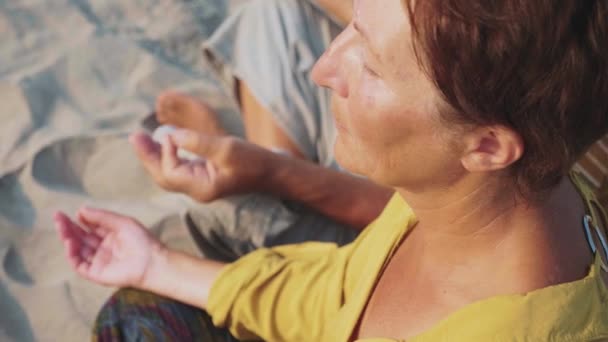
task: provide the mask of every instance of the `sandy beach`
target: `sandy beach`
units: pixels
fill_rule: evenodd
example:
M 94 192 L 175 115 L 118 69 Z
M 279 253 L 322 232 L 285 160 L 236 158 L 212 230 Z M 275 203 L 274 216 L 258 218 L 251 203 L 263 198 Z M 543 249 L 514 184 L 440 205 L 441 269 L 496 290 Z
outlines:
M 144 121 L 154 109 L 155 98 L 164 90 L 172 89 L 196 96 L 218 112 L 221 123 L 230 133 L 240 135 L 242 127 L 236 105 L 202 54 L 201 45 L 228 14 L 248 0 L 0 0 L 0 342 L 61 341 L 87 341 L 98 311 L 114 289 L 100 286 L 79 278 L 69 267 L 53 225 L 53 213 L 59 210 L 72 214 L 83 205 L 105 208 L 135 217 L 170 247 L 201 255 L 191 236 L 185 213 L 196 212 L 201 218 L 199 224 L 216 224 L 213 214 L 221 203 L 199 204 L 184 196 L 166 192 L 157 187 L 142 168 L 127 140 L 129 134 L 144 127 Z M 602 186 L 601 195 L 604 207 L 608 202 L 608 137 L 604 137 L 576 167 L 596 187 Z M 316 221 L 302 221 L 302 225 L 317 227 Z
M 187 198 L 162 191 L 150 181 L 136 159 L 126 139 L 129 132 L 140 129 L 142 120 L 152 111 L 155 97 L 164 89 L 173 89 L 196 95 L 221 112 L 224 124 L 238 128 L 238 117 L 235 106 L 202 58 L 199 46 L 237 3 L 218 0 L 160 0 L 134 1 L 106 0 L 17 0 L 0 2 L 0 341 L 86 341 L 98 310 L 113 290 L 79 279 L 69 268 L 52 225 L 52 215 L 57 209 L 72 213 L 83 204 L 99 206 L 135 216 L 170 246 L 198 253 L 182 221 L 183 210 L 194 204 Z

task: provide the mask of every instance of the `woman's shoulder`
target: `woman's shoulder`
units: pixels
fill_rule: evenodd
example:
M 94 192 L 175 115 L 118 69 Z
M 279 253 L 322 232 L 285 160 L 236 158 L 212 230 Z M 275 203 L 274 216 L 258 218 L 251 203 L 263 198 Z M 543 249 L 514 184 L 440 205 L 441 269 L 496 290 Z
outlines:
M 386 245 L 399 239 L 416 223 L 416 218 L 413 211 L 403 198 L 396 192 L 391 198 L 379 216 L 366 227 L 360 235 L 356 242 L 364 248 L 372 247 L 373 244 L 380 243 Z
M 586 203 L 586 210 L 589 220 L 580 220 L 580 228 L 586 228 L 584 222 L 589 223 L 589 229 L 581 229 L 580 233 L 590 237 L 591 244 L 585 238 L 574 246 L 573 239 L 562 245 L 562 252 L 557 253 L 555 266 L 560 261 L 572 262 L 573 249 L 585 250 L 587 256 L 582 257 L 586 271 L 582 274 L 565 281 L 553 278 L 554 273 L 547 267 L 544 272 L 537 272 L 544 267 L 531 267 L 529 272 L 520 269 L 511 277 L 523 280 L 521 290 L 513 290 L 514 294 L 493 296 L 468 305 L 452 314 L 428 331 L 413 341 L 502 341 L 592 341 L 608 339 L 608 286 L 606 281 L 608 268 L 602 266 L 608 263 L 608 248 L 604 248 L 602 240 L 607 241 L 605 227 L 601 227 L 604 215 L 602 207 L 591 208 L 595 199 L 592 191 L 575 173 L 570 177 Z M 589 253 L 590 245 L 596 246 Z
M 472 304 L 453 314 L 427 332 L 417 337 L 413 342 L 428 341 L 555 341 L 594 341 L 608 338 L 608 290 L 597 279 L 596 269 L 592 269 L 586 278 L 573 282 L 544 288 L 526 294 L 498 296 Z

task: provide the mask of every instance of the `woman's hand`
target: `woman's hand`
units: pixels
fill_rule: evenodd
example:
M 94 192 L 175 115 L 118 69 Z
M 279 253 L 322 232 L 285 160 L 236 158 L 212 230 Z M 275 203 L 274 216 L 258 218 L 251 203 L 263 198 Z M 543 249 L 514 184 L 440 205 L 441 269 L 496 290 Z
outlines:
M 279 157 L 274 153 L 252 144 L 233 137 L 222 137 L 203 135 L 192 131 L 179 129 L 163 139 L 161 144 L 156 143 L 146 133 L 136 133 L 131 136 L 130 140 L 139 158 L 148 172 L 158 185 L 166 190 L 185 194 L 200 202 L 208 202 L 228 195 L 260 191 L 265 191 L 265 181 L 269 176 L 270 165 Z M 186 150 L 204 158 L 204 160 L 185 160 L 178 158 L 177 153 L 178 148 Z
M 164 249 L 161 243 L 153 237 L 149 233 L 141 224 L 134 219 L 99 209 L 83 208 L 77 214 L 79 225 L 62 212 L 55 213 L 55 224 L 64 246 L 67 257 L 75 271 L 84 278 L 104 285 L 121 287 L 130 286 L 139 288 L 145 282 L 146 274 Z

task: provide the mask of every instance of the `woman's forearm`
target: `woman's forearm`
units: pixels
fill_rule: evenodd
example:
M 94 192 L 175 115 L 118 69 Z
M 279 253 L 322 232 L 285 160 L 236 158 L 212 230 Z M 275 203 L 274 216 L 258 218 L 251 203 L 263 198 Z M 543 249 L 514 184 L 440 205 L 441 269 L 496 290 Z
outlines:
M 163 248 L 154 254 L 154 258 L 145 274 L 141 284 L 141 289 L 197 307 L 205 309 L 207 304 L 211 288 L 222 270 L 227 264 L 206 259 L 197 258 L 184 253 Z

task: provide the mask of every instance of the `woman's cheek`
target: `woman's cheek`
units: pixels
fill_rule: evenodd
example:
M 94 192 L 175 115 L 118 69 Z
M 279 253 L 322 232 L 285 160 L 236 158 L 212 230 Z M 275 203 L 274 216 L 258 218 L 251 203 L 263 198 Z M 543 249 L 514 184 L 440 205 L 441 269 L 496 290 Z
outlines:
M 392 92 L 386 88 L 381 79 L 371 76 L 363 76 L 358 88 L 350 94 L 349 103 L 349 111 L 351 114 L 354 127 L 357 131 L 357 135 L 364 137 L 367 136 L 374 136 L 376 132 L 374 128 L 380 124 L 382 119 L 383 108 L 391 104 L 386 102 L 389 96 Z

